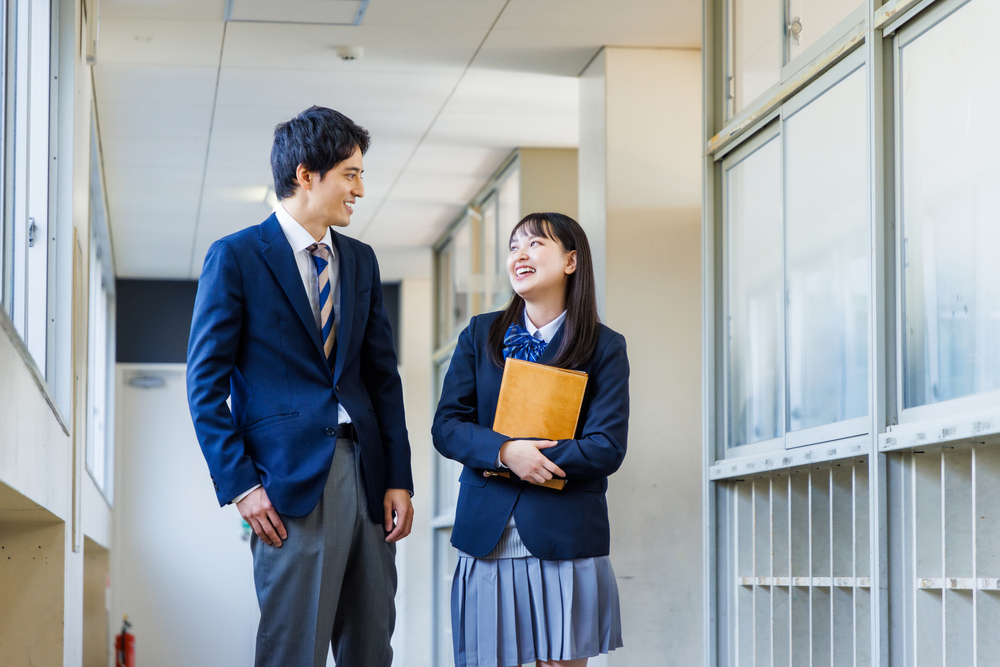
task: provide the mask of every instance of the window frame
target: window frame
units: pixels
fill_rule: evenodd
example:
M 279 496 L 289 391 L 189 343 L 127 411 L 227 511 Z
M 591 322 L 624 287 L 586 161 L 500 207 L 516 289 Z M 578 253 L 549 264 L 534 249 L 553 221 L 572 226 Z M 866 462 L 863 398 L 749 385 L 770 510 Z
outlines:
M 1000 404 L 1000 389 L 976 393 L 924 405 L 907 408 L 904 401 L 905 381 L 905 316 L 904 243 L 903 196 L 902 113 L 902 49 L 914 42 L 969 3 L 972 0 L 940 0 L 932 4 L 922 3 L 895 22 L 887 33 L 891 35 L 892 68 L 893 78 L 891 89 L 895 129 L 893 155 L 896 168 L 893 176 L 895 219 L 894 242 L 897 249 L 895 265 L 896 294 L 895 383 L 896 417 L 899 427 L 952 418 L 956 413 L 970 413 L 974 414 L 996 412 L 996 406 Z
M 840 441 L 848 442 L 860 437 L 871 437 L 871 414 L 866 415 L 790 432 L 788 428 L 789 410 L 789 382 L 787 300 L 787 267 L 784 164 L 785 156 L 785 122 L 862 68 L 866 77 L 870 75 L 865 52 L 856 49 L 781 105 L 777 111 L 716 157 L 721 167 L 721 260 L 719 271 L 721 302 L 718 306 L 721 312 L 719 337 L 722 343 L 722 363 L 717 375 L 722 388 L 718 406 L 720 436 L 717 441 L 716 461 L 785 451 Z M 729 415 L 729 268 L 728 227 L 729 215 L 728 171 L 772 140 L 779 140 L 782 202 L 782 289 L 784 304 L 782 320 L 784 367 L 783 384 L 784 423 L 782 436 L 762 441 L 730 448 Z M 870 306 L 866 332 L 872 328 Z M 869 215 L 868 228 L 870 232 L 874 223 Z M 869 373 L 874 362 L 869 353 Z M 876 295 L 869 293 L 869 306 Z M 869 261 L 869 277 L 874 268 Z M 872 139 L 865 137 L 869 147 Z
M 734 47 L 736 24 L 735 0 L 724 0 L 724 42 L 722 46 L 724 55 L 723 86 L 721 96 L 725 101 L 723 111 L 724 124 L 735 124 L 753 117 L 773 98 L 815 63 L 823 59 L 824 54 L 836 49 L 846 38 L 866 28 L 869 3 L 862 2 L 815 42 L 792 59 L 789 55 L 790 49 L 788 28 L 790 11 L 789 0 L 774 0 L 780 3 L 778 14 L 780 18 L 779 31 L 779 59 L 777 81 L 756 97 L 745 102 L 740 108 L 736 108 L 735 85 L 736 56 Z

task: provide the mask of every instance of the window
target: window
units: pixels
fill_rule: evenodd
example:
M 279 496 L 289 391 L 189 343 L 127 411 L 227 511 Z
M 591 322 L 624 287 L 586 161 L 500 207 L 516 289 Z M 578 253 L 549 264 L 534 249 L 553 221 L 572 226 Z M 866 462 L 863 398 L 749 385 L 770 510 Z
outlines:
M 708 457 L 707 534 L 711 599 L 705 614 L 713 660 L 720 665 L 777 664 L 983 665 L 996 663 L 997 643 L 988 629 L 1000 622 L 1000 565 L 995 507 L 1000 486 L 1000 216 L 1000 130 L 991 119 L 1000 102 L 996 36 L 1000 7 L 994 0 L 931 0 L 858 6 L 853 0 L 786 0 L 782 30 L 772 24 L 775 6 L 761 0 L 710 0 L 711 15 L 729 12 L 711 37 L 731 48 L 720 61 L 706 51 L 708 162 L 705 261 L 707 414 L 704 446 Z
M 99 151 L 96 123 L 92 121 L 91 128 L 90 218 L 91 225 L 89 295 L 87 425 L 86 466 L 93 480 L 111 505 L 113 498 L 114 423 L 115 305 L 114 276 Z
M 867 375 L 867 346 L 870 236 L 868 206 L 866 82 L 864 68 L 859 68 L 784 121 L 784 174 L 786 247 L 788 431 L 799 431 L 868 415 Z M 864 433 L 868 427 L 865 423 L 858 428 Z
M 56 243 L 50 225 L 50 133 L 53 90 L 52 51 L 58 46 L 53 43 L 51 29 L 51 6 L 47 0 L 7 0 L 4 41 L 3 176 L 3 233 L 2 238 L 3 306 L 41 372 L 48 377 L 47 354 L 49 339 L 49 323 L 54 304 L 50 298 L 50 277 L 49 256 Z
M 765 144 L 738 161 L 727 170 L 728 254 L 728 381 L 729 445 L 735 447 L 780 438 L 784 433 L 784 365 L 781 176 L 780 139 L 771 136 Z
M 728 0 L 727 76 L 726 81 L 727 117 L 733 117 L 762 98 L 767 91 L 798 74 L 812 59 L 841 39 L 846 29 L 863 21 L 866 3 L 855 0 Z
M 1000 54 L 993 30 L 1000 20 L 1000 5 L 978 0 L 965 5 L 927 31 L 900 35 L 898 96 L 900 121 L 900 209 L 902 224 L 903 337 L 902 344 L 902 407 L 915 408 L 1000 390 L 1000 227 L 997 216 L 1000 204 L 1000 130 L 995 121 L 995 110 L 1000 107 L 1000 85 L 996 85 L 994 65 Z
M 728 448 L 755 445 L 754 450 L 793 447 L 868 433 L 868 317 L 870 282 L 865 70 L 858 57 L 847 60 L 783 107 L 778 120 L 725 160 L 726 262 L 727 271 L 726 404 Z

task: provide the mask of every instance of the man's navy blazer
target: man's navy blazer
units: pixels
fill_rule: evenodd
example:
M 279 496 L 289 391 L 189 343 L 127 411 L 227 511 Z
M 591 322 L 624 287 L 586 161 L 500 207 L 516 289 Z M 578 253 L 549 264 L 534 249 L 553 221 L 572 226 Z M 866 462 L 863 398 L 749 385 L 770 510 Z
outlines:
M 490 361 L 487 340 L 490 327 L 500 313 L 477 315 L 460 335 L 444 383 L 432 429 L 434 446 L 445 456 L 464 464 L 451 544 L 472 556 L 485 557 L 497 544 L 512 512 L 522 541 L 532 556 L 547 560 L 607 556 L 610 550 L 610 534 L 606 499 L 607 477 L 619 468 L 625 456 L 629 413 L 629 368 L 624 337 L 601 324 L 597 345 L 590 361 L 576 368 L 589 374 L 575 439 L 562 440 L 542 453 L 564 471 L 569 484 L 561 491 L 503 478 L 483 476 L 483 471 L 494 469 L 501 445 L 511 437 L 491 431 L 503 372 Z M 550 363 L 562 341 L 562 326 L 539 359 L 539 363 Z
M 335 232 L 331 233 L 339 261 L 340 317 L 333 371 L 326 360 L 316 322 L 291 248 L 274 214 L 265 221 L 219 240 L 209 248 L 199 282 L 188 348 L 187 384 L 190 412 L 221 506 L 260 482 L 278 513 L 296 517 L 310 514 L 322 495 L 334 454 L 339 401 L 343 404 L 356 427 L 370 515 L 377 522 L 383 522 L 383 499 L 386 488 L 413 489 L 409 445 L 404 420 L 401 386 L 390 326 L 385 312 L 378 265 L 371 247 Z M 231 396 L 231 411 L 225 401 Z

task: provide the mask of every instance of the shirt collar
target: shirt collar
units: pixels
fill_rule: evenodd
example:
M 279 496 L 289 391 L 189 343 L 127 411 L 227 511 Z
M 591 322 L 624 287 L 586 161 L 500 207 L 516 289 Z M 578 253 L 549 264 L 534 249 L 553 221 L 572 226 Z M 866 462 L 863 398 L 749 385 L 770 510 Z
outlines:
M 525 328 L 530 335 L 536 338 L 540 336 L 546 343 L 549 343 L 558 331 L 566 317 L 567 311 L 563 311 L 555 320 L 540 328 L 535 326 L 528 317 L 525 310 L 524 316 Z
M 297 253 L 303 251 L 316 241 L 284 208 L 280 202 L 274 209 L 274 213 L 293 251 Z M 331 231 L 328 227 L 321 242 L 326 244 L 330 250 L 331 257 L 335 259 L 335 248 L 333 244 Z

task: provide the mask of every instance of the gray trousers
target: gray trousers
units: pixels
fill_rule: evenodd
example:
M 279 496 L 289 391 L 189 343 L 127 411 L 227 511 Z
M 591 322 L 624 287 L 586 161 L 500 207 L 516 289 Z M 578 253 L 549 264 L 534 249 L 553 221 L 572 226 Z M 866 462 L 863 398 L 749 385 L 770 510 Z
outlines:
M 385 531 L 380 523 L 374 523 L 369 515 L 357 446 L 350 440 L 338 439 L 329 478 L 318 506 L 304 518 L 281 517 L 288 535 L 280 548 L 270 547 L 253 534 L 251 540 L 255 583 L 261 615 L 256 644 L 255 667 L 324 667 L 331 642 L 337 667 L 390 667 L 392 661 L 391 638 L 395 620 L 394 596 L 396 591 L 395 544 L 385 543 Z

